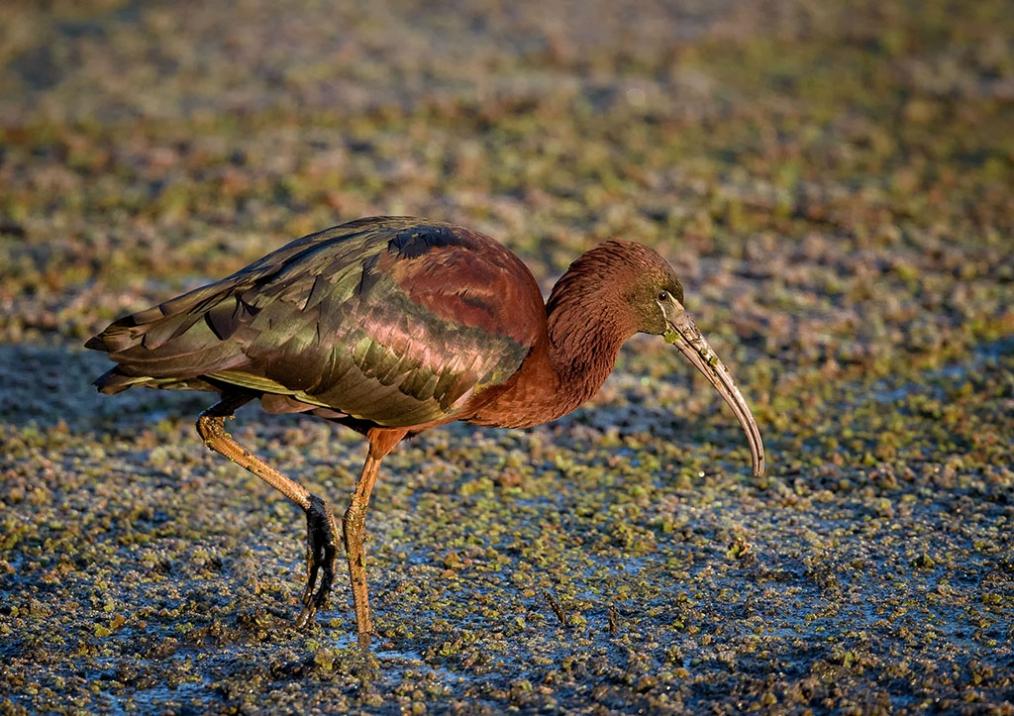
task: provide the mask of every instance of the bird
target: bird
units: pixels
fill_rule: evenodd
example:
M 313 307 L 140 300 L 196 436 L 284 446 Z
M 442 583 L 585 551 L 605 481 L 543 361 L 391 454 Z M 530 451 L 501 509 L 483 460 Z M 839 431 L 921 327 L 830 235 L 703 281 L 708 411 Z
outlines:
M 383 458 L 403 439 L 454 421 L 506 428 L 525 428 L 549 422 L 571 412 L 595 394 L 614 367 L 620 347 L 636 333 L 655 334 L 674 345 L 711 384 L 732 409 L 746 435 L 755 476 L 766 470 L 761 433 L 743 395 L 684 307 L 684 290 L 671 265 L 652 248 L 625 240 L 607 240 L 577 257 L 545 298 L 526 263 L 495 239 L 456 224 L 409 217 L 370 217 L 348 222 L 296 239 L 222 279 L 119 319 L 88 340 L 85 347 L 106 352 L 115 365 L 93 382 L 100 392 L 111 395 L 136 386 L 216 392 L 219 399 L 197 417 L 196 430 L 207 447 L 263 479 L 305 513 L 307 571 L 296 628 L 306 628 L 327 605 L 335 578 L 340 524 L 330 503 L 239 445 L 223 426 L 239 407 L 256 400 L 267 413 L 306 413 L 350 428 L 367 438 L 367 455 L 341 520 L 341 535 L 350 579 L 358 642 L 366 650 L 373 634 L 364 551 L 366 513 Z

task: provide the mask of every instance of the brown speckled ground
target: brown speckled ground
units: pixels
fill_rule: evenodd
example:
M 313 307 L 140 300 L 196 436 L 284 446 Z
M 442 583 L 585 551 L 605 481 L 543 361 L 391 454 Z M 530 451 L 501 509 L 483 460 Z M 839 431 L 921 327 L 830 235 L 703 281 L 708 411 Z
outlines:
M 0 4 L 0 713 L 38 712 L 518 711 L 617 712 L 1014 712 L 1014 450 L 1014 294 L 1012 290 L 1014 22 L 1008 3 L 815 2 L 537 2 L 407 5 L 245 2 L 177 4 L 108 1 Z M 657 339 L 636 338 L 595 403 L 554 424 L 527 432 L 442 428 L 405 445 L 387 460 L 367 525 L 380 677 L 366 689 L 357 680 L 345 581 L 313 632 L 292 630 L 302 575 L 303 519 L 278 495 L 200 446 L 191 423 L 209 396 L 138 391 L 105 399 L 87 385 L 105 363 L 79 344 L 110 319 L 232 270 L 292 237 L 360 215 L 409 213 L 467 223 L 502 239 L 524 257 L 547 287 L 578 252 L 611 235 L 651 243 L 674 261 L 687 287 L 688 303 L 752 403 L 769 447 L 770 477 L 750 479 L 745 444 L 732 416 L 679 358 Z M 233 431 L 298 479 L 342 502 L 363 457 L 358 437 L 313 420 L 265 417 L 246 409 Z

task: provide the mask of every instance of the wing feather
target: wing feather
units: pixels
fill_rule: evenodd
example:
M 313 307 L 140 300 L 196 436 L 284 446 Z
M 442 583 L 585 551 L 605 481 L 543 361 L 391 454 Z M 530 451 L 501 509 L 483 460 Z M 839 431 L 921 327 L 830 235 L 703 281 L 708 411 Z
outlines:
M 409 426 L 453 416 L 471 394 L 506 381 L 519 367 L 545 326 L 543 300 L 529 271 L 513 254 L 491 239 L 459 227 L 404 218 L 381 218 L 353 222 L 296 240 L 225 279 L 117 321 L 86 345 L 107 351 L 118 366 L 97 381 L 101 389 L 111 392 L 135 385 L 202 387 L 204 378 L 283 398 L 274 402 L 287 411 L 295 401 L 382 425 Z

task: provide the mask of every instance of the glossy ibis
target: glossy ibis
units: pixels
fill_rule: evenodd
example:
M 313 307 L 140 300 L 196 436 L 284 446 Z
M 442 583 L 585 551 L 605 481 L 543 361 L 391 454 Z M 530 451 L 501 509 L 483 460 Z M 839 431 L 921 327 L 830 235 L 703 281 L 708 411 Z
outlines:
M 382 459 L 404 437 L 457 419 L 487 426 L 527 427 L 553 420 L 575 409 L 595 393 L 611 371 L 621 345 L 638 331 L 662 336 L 679 349 L 724 397 L 747 434 L 756 476 L 765 470 L 760 432 L 741 393 L 684 308 L 683 289 L 669 264 L 652 249 L 633 243 L 608 240 L 579 257 L 556 284 L 545 304 L 533 275 L 521 260 L 493 239 L 462 227 L 410 218 L 384 217 L 358 220 L 295 240 L 226 278 L 116 321 L 85 344 L 108 353 L 116 365 L 94 382 L 101 392 L 114 393 L 136 386 L 214 391 L 222 398 L 197 419 L 197 429 L 207 446 L 262 478 L 305 511 L 307 522 L 307 578 L 298 625 L 306 625 L 326 602 L 333 583 L 338 524 L 328 503 L 242 448 L 223 428 L 238 407 L 256 398 L 271 413 L 310 413 L 352 428 L 368 438 L 369 452 L 342 522 L 360 643 L 368 644 L 371 626 L 363 548 L 365 513 Z

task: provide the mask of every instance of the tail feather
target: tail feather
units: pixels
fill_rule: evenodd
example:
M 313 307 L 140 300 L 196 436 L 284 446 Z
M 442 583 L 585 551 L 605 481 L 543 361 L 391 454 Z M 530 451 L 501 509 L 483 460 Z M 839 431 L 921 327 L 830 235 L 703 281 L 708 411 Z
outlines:
M 129 376 L 121 373 L 118 366 L 109 370 L 97 378 L 93 383 L 100 392 L 106 394 L 113 394 L 121 392 L 139 383 L 143 384 L 151 380 L 146 377 Z
M 106 394 L 115 394 L 136 386 L 172 389 L 216 390 L 215 385 L 201 378 L 180 379 L 170 378 L 155 378 L 148 376 L 132 376 L 126 374 L 117 366 L 98 377 L 93 383 L 100 392 Z
M 85 343 L 85 347 L 105 352 L 118 364 L 93 382 L 101 393 L 116 393 L 137 385 L 157 387 L 211 387 L 197 378 L 214 372 L 241 367 L 247 361 L 241 345 L 244 335 L 242 327 L 234 329 L 228 340 L 223 340 L 210 324 L 205 314 L 220 304 L 232 304 L 238 299 L 232 294 L 236 286 L 227 280 L 201 288 L 157 306 L 120 318 Z

